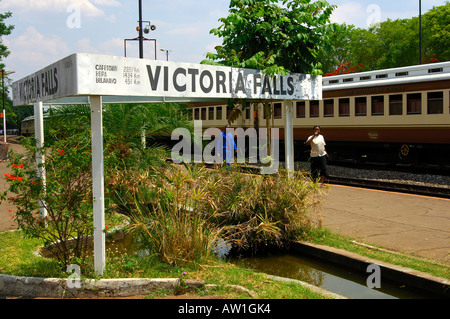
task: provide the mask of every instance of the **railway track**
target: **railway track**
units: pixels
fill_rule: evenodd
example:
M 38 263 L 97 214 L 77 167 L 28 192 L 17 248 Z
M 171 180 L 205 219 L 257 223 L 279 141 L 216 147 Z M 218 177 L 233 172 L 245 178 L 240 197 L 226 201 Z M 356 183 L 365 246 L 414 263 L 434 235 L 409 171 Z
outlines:
M 329 184 L 333 184 L 367 188 L 389 191 L 396 192 L 401 192 L 411 194 L 415 194 L 419 195 L 443 198 L 450 198 L 450 189 L 448 188 L 435 187 L 403 183 L 382 181 L 361 179 L 332 176 L 329 176 L 327 181 Z

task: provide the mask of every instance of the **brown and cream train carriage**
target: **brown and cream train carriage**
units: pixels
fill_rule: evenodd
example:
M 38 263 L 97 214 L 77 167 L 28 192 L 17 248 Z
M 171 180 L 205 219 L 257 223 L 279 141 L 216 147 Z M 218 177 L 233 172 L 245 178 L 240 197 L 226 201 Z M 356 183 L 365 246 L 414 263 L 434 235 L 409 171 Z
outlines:
M 350 74 L 326 77 L 322 79 L 322 101 L 295 101 L 293 113 L 293 130 L 295 161 L 307 159 L 308 149 L 303 143 L 311 133 L 314 125 L 320 125 L 327 142 L 327 148 L 331 160 L 363 161 L 389 163 L 404 163 L 418 165 L 422 164 L 444 166 L 450 166 L 450 62 L 437 63 Z M 222 128 L 227 122 L 227 105 L 201 105 L 193 108 L 193 119 L 202 120 L 203 128 L 213 127 Z M 235 122 L 231 123 L 231 127 L 253 128 L 257 120 L 259 127 L 265 127 L 266 120 L 260 116 L 255 120 L 255 114 L 263 114 L 261 104 L 256 110 L 250 105 Z M 272 103 L 272 111 L 271 126 L 280 128 L 280 139 L 284 138 L 283 129 L 285 121 L 283 102 Z

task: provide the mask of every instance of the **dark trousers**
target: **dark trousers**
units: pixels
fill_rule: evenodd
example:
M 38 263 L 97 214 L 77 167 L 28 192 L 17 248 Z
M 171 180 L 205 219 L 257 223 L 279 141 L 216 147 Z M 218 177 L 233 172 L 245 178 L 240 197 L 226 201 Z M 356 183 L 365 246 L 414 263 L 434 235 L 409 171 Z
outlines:
M 322 176 L 328 177 L 327 166 L 327 159 L 326 154 L 325 156 L 317 157 L 311 157 L 311 174 L 313 179 L 316 179 Z

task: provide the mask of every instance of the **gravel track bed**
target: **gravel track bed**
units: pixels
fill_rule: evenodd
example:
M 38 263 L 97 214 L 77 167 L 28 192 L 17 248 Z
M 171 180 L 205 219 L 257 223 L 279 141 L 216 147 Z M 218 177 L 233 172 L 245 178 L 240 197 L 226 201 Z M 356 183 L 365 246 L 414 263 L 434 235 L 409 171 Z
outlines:
M 342 177 L 375 180 L 408 184 L 415 185 L 419 185 L 446 188 L 450 188 L 450 176 L 435 175 L 427 174 L 419 174 L 381 170 L 359 169 L 328 165 L 328 174 L 332 176 Z

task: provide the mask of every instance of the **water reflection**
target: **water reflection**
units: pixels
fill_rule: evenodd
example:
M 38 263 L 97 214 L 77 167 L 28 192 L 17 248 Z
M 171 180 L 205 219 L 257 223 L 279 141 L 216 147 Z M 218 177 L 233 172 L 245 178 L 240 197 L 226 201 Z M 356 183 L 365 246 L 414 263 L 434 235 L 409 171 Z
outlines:
M 366 282 L 367 278 L 370 274 L 359 273 L 352 270 L 305 255 L 299 255 L 284 254 L 280 255 L 261 256 L 246 258 L 231 258 L 229 261 L 247 268 L 272 275 L 299 280 L 341 295 L 353 299 L 408 299 L 413 298 L 417 299 L 436 298 L 436 296 L 419 291 L 382 279 L 381 289 L 372 289 L 367 287 Z

